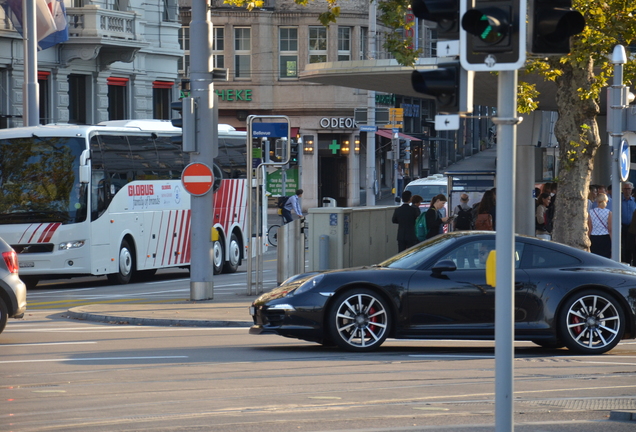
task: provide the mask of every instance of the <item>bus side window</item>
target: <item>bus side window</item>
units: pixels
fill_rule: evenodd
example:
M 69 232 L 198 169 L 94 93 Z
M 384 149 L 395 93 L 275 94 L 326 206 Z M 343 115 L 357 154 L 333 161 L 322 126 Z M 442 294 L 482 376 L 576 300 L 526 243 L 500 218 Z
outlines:
M 158 158 L 158 164 L 157 171 L 160 179 L 180 179 L 182 172 L 189 160 L 189 155 L 183 153 L 180 145 L 173 143 L 171 137 L 165 136 L 158 136 L 155 140 Z

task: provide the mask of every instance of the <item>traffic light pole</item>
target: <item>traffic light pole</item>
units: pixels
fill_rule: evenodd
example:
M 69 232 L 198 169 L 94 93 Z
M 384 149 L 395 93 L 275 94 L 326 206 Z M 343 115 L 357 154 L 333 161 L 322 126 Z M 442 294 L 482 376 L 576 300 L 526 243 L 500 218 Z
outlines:
M 191 40 L 197 42 L 191 44 L 191 95 L 197 103 L 196 139 L 196 151 L 189 154 L 192 162 L 199 162 L 213 167 L 213 160 L 217 153 L 218 125 L 218 111 L 215 110 L 216 102 L 214 95 L 210 61 L 212 57 L 211 53 L 213 30 L 210 13 L 206 0 L 192 0 L 192 20 L 190 24 L 190 30 Z M 214 295 L 213 273 L 214 245 L 213 237 L 214 223 L 214 193 L 210 191 L 203 196 L 191 196 L 191 251 L 190 274 L 190 301 L 213 299 Z
M 628 88 L 623 83 L 623 66 L 627 61 L 626 51 L 622 45 L 617 45 L 614 49 L 611 60 L 614 65 L 614 70 L 613 85 L 608 88 L 608 117 L 607 122 L 612 153 L 611 164 L 611 173 L 613 197 L 612 202 L 612 224 L 611 228 L 612 239 L 611 258 L 617 262 L 621 262 L 621 239 L 622 216 L 621 212 L 622 198 L 621 177 L 620 179 L 621 165 L 621 153 L 620 148 L 623 135 L 625 129 L 624 118 L 624 111 L 628 104 L 627 96 Z
M 517 124 L 521 121 L 517 114 L 517 71 L 500 71 L 498 81 L 498 117 L 492 119 L 497 126 L 497 158 L 496 203 L 496 238 L 495 242 L 496 254 L 495 333 L 495 432 L 508 432 L 514 430 L 513 417 L 514 379 L 513 361 L 514 357 L 514 309 L 515 229 L 515 185 L 516 141 Z

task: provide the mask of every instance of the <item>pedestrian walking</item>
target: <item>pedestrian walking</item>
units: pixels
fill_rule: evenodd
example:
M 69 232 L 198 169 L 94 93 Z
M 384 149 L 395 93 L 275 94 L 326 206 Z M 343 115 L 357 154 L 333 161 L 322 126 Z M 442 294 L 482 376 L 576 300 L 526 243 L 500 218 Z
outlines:
M 591 243 L 591 247 L 590 251 L 595 254 L 609 258 L 611 258 L 611 234 L 612 214 L 610 210 L 606 208 L 608 200 L 606 194 L 600 192 L 596 199 L 597 207 L 590 210 L 588 221 L 588 232 Z

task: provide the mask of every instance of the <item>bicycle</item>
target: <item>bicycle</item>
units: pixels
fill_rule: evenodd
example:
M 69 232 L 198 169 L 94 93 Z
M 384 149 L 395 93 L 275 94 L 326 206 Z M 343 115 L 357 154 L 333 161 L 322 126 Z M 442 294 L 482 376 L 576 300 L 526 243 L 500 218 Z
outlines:
M 278 242 L 277 239 L 278 229 L 282 226 L 276 224 L 269 227 L 267 233 L 267 237 L 268 241 L 271 246 L 277 247 Z

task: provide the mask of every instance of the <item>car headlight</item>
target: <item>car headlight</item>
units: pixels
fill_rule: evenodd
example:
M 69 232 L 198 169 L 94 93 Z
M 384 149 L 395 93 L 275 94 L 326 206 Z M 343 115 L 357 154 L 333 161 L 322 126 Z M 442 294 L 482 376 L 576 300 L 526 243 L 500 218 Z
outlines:
M 85 240 L 79 240 L 75 241 L 67 242 L 59 244 L 59 250 L 67 250 L 81 247 L 85 244 Z
M 304 293 L 308 291 L 313 288 L 320 283 L 320 281 L 324 278 L 324 274 L 319 274 L 309 279 L 299 286 L 293 293 L 293 295 L 296 295 Z

